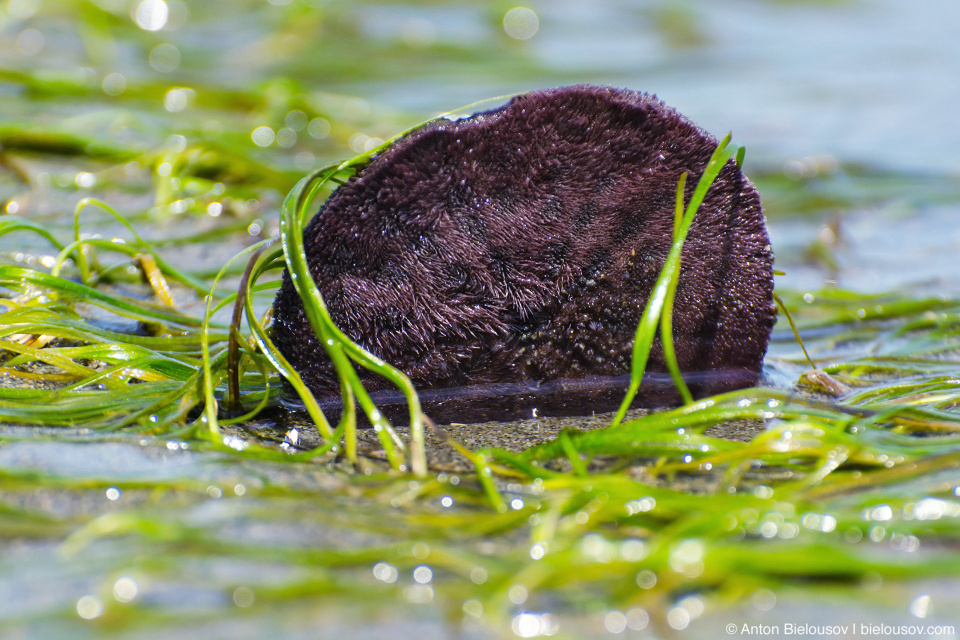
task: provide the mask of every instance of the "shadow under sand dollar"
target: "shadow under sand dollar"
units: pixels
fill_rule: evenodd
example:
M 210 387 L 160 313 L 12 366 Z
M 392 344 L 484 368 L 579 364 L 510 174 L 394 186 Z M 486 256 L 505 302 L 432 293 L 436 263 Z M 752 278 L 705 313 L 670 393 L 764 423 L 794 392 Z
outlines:
M 628 383 L 635 330 L 669 253 L 676 226 L 675 193 L 682 174 L 700 175 L 719 141 L 652 96 L 627 90 L 578 86 L 520 94 L 503 107 L 457 120 L 437 119 L 398 139 L 332 194 L 303 232 L 307 263 L 335 324 L 362 347 L 405 373 L 420 392 L 425 412 L 440 421 L 476 421 L 543 414 L 572 415 L 615 409 Z M 673 336 L 678 364 L 695 397 L 754 385 L 777 313 L 773 300 L 773 257 L 757 192 L 731 158 L 710 188 L 687 236 L 673 308 Z M 340 387 L 336 371 L 311 328 L 288 272 L 274 304 L 273 339 L 325 407 L 339 407 Z M 646 382 L 634 406 L 673 404 L 680 398 L 667 375 Z M 389 405 L 396 400 L 386 380 L 361 372 L 363 385 Z M 668 371 L 660 339 L 655 340 L 647 368 L 655 373 Z M 689 201 L 696 181 L 690 181 L 684 195 Z

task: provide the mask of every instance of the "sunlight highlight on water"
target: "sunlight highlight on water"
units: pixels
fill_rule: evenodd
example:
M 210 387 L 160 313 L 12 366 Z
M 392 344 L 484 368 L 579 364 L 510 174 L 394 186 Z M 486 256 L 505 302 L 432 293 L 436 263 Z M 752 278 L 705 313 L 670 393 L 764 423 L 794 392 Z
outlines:
M 113 592 L 114 596 L 119 602 L 126 603 L 133 601 L 137 596 L 139 592 L 139 588 L 135 580 L 130 577 L 125 576 L 118 578 L 113 587 Z
M 169 8 L 164 0 L 143 0 L 136 8 L 133 16 L 134 20 L 139 27 L 147 31 L 157 31 L 163 28 L 167 23 L 169 15 Z
M 532 638 L 540 636 L 550 636 L 554 635 L 559 631 L 559 627 L 556 621 L 552 615 L 548 613 L 541 614 L 529 612 L 523 612 L 514 617 L 511 622 L 511 630 L 518 636 L 522 638 Z
M 77 614 L 82 618 L 88 620 L 92 620 L 99 617 L 103 614 L 104 608 L 102 600 L 98 597 L 93 595 L 85 595 L 78 600 L 76 606 Z
M 174 113 L 182 111 L 187 107 L 190 100 L 195 93 L 192 89 L 186 88 L 174 87 L 167 91 L 164 97 L 164 106 L 167 111 Z

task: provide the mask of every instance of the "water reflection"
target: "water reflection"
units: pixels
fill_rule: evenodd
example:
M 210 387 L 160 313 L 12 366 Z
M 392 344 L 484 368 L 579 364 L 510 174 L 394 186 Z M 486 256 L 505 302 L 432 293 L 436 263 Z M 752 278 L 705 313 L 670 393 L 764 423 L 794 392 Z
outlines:
M 576 416 L 614 411 L 619 407 L 630 381 L 630 374 L 618 376 L 591 376 L 544 381 L 482 384 L 448 388 L 418 390 L 423 412 L 440 424 L 503 421 L 544 417 Z M 645 373 L 634 408 L 679 405 L 680 398 L 670 374 L 650 370 Z M 707 371 L 684 372 L 683 377 L 696 396 L 702 389 L 742 388 L 745 380 L 754 380 L 755 374 L 746 369 L 716 369 Z M 370 392 L 370 397 L 391 422 L 402 425 L 409 419 L 406 397 L 394 388 Z M 318 404 L 335 422 L 342 405 L 341 396 L 319 397 Z M 298 411 L 305 407 L 290 389 L 281 396 L 281 404 L 288 409 Z

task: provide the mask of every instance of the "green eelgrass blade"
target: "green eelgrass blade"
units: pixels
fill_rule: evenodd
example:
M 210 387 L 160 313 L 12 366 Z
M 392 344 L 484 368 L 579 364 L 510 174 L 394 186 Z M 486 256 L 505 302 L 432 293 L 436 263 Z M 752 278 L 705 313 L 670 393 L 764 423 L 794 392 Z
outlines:
M 557 439 L 563 451 L 570 463 L 575 474 L 580 477 L 587 477 L 588 474 L 586 466 L 580 456 L 579 452 L 572 440 L 569 430 L 562 430 Z
M 205 402 L 204 411 L 207 427 L 214 434 L 219 433 L 218 421 L 218 403 L 215 396 L 215 388 L 211 366 L 210 341 L 210 327 L 212 322 L 214 293 L 220 280 L 234 262 L 248 254 L 253 253 L 268 245 L 273 240 L 266 240 L 251 246 L 231 258 L 223 267 L 214 279 L 205 298 L 205 310 L 201 332 L 201 355 L 203 364 L 202 375 Z
M 89 281 L 89 266 L 82 249 L 84 241 L 81 236 L 80 227 L 80 217 L 83 211 L 92 206 L 98 207 L 113 216 L 120 224 L 124 226 L 134 239 L 133 245 L 138 253 L 145 253 L 151 255 L 161 271 L 188 286 L 201 295 L 207 295 L 207 286 L 200 280 L 173 267 L 158 254 L 155 249 L 140 236 L 126 218 L 114 209 L 102 201 L 91 198 L 84 198 L 76 206 L 74 216 L 74 242 L 70 247 L 70 251 L 76 246 L 77 263 L 81 270 L 81 275 L 84 283 Z M 58 266 L 66 256 L 62 256 L 58 260 Z
M 775 291 L 773 294 L 773 299 L 786 316 L 788 323 L 792 330 L 796 341 L 799 345 L 807 362 L 812 370 L 817 368 L 810 357 L 808 353 L 795 323 L 789 310 L 780 297 Z
M 738 168 L 742 168 L 745 155 L 745 147 L 739 145 L 736 150 L 735 159 L 736 165 L 737 163 Z
M 186 327 L 197 327 L 200 323 L 199 319 L 171 310 L 157 308 L 141 300 L 134 300 L 104 293 L 92 287 L 25 267 L 0 266 L 0 285 L 16 290 L 22 290 L 30 286 L 54 292 L 64 296 L 80 299 L 122 316 L 149 321 L 158 321 Z
M 393 448 L 390 439 L 395 437 L 392 427 L 376 407 L 360 380 L 350 360 L 386 378 L 403 392 L 407 399 L 410 410 L 411 438 L 411 469 L 417 475 L 426 475 L 423 424 L 418 395 L 406 375 L 358 346 L 337 328 L 330 317 L 324 301 L 310 273 L 306 260 L 302 234 L 303 222 L 315 196 L 328 180 L 341 173 L 354 171 L 365 163 L 389 141 L 382 146 L 341 164 L 324 168 L 301 180 L 287 196 L 282 206 L 280 228 L 285 260 L 294 286 L 302 300 L 310 324 L 334 365 L 345 391 L 344 412 L 351 398 L 355 397 L 378 433 L 390 458 Z M 348 444 L 353 434 L 346 433 Z
M 345 341 L 353 344 L 334 324 L 330 318 L 325 303 L 310 274 L 303 246 L 302 223 L 313 197 L 325 181 L 333 177 L 340 167 L 347 169 L 352 167 L 347 163 L 320 171 L 304 179 L 288 195 L 282 208 L 280 229 L 285 258 L 295 287 L 302 300 L 310 324 L 334 365 L 345 393 L 344 411 L 355 396 L 380 437 L 388 457 L 395 467 L 402 466 L 396 451 L 395 442 L 399 444 L 392 427 L 375 406 L 361 383 L 345 349 Z M 357 347 L 355 360 L 373 370 L 387 371 L 388 364 Z M 346 437 L 349 444 L 352 434 L 347 433 Z M 311 184 L 311 178 L 321 179 Z M 421 470 L 425 474 L 425 462 Z M 418 402 L 416 408 L 419 415 Z
M 304 404 L 308 413 L 321 434 L 327 440 L 340 437 L 335 434 L 312 393 L 303 382 L 299 374 L 289 363 L 272 342 L 265 328 L 257 321 L 253 307 L 252 297 L 248 295 L 244 300 L 245 310 L 248 320 L 248 324 L 261 350 L 271 363 L 281 374 L 294 387 Z M 259 256 L 258 261 L 251 272 L 250 276 L 252 284 L 263 270 L 268 266 L 283 252 L 280 248 L 273 251 Z
M 665 361 L 674 383 L 680 393 L 684 404 L 690 404 L 693 400 L 692 395 L 684 380 L 676 358 L 673 336 L 672 314 L 675 295 L 679 278 L 671 278 L 664 304 L 661 320 L 661 342 L 663 349 Z M 678 238 L 682 226 L 684 210 L 684 195 L 687 173 L 683 172 L 678 181 L 676 197 L 674 235 L 674 242 Z
M 170 354 L 177 352 L 190 352 L 199 345 L 199 338 L 196 334 L 153 336 L 143 336 L 108 330 L 91 324 L 79 318 L 71 317 L 60 307 L 56 312 L 49 307 L 23 306 L 0 315 L 0 337 L 15 334 L 50 335 L 56 337 L 96 343 L 112 344 L 116 347 L 136 345 Z M 213 341 L 218 341 L 227 337 L 225 333 L 212 334 Z
M 626 395 L 612 423 L 614 426 L 620 424 L 638 392 L 665 304 L 670 296 L 671 281 L 675 283 L 679 276 L 680 259 L 683 245 L 696 213 L 704 199 L 709 188 L 725 164 L 733 154 L 736 149 L 729 148 L 730 134 L 727 134 L 717 147 L 707 164 L 689 203 L 662 270 L 653 288 L 637 329 L 633 349 L 630 384 Z M 672 366 L 676 366 L 675 358 Z
M 64 249 L 64 245 L 59 241 L 47 230 L 39 224 L 11 215 L 0 218 L 0 236 L 19 230 L 26 230 L 31 231 L 41 236 L 50 242 L 58 251 Z

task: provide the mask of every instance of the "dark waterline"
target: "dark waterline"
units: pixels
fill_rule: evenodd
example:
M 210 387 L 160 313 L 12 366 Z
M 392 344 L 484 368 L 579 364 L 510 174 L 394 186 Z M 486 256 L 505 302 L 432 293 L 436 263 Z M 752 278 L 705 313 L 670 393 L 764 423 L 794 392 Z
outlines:
M 621 404 L 630 381 L 630 374 L 616 376 L 591 376 L 575 379 L 562 379 L 544 382 L 494 383 L 418 391 L 423 412 L 439 424 L 519 420 L 542 417 L 562 417 L 588 415 L 616 410 Z M 678 405 L 681 400 L 670 375 L 662 372 L 646 372 L 637 398 L 631 408 L 651 408 Z M 756 373 L 747 368 L 683 372 L 684 380 L 696 397 L 700 388 L 710 389 L 719 386 L 730 388 L 749 386 L 756 378 Z M 381 390 L 369 394 L 378 409 L 395 424 L 406 425 L 409 418 L 406 397 L 397 390 Z M 339 418 L 342 402 L 340 395 L 318 398 L 319 407 L 335 420 Z M 295 411 L 304 409 L 303 403 L 287 388 L 281 398 L 282 407 Z

